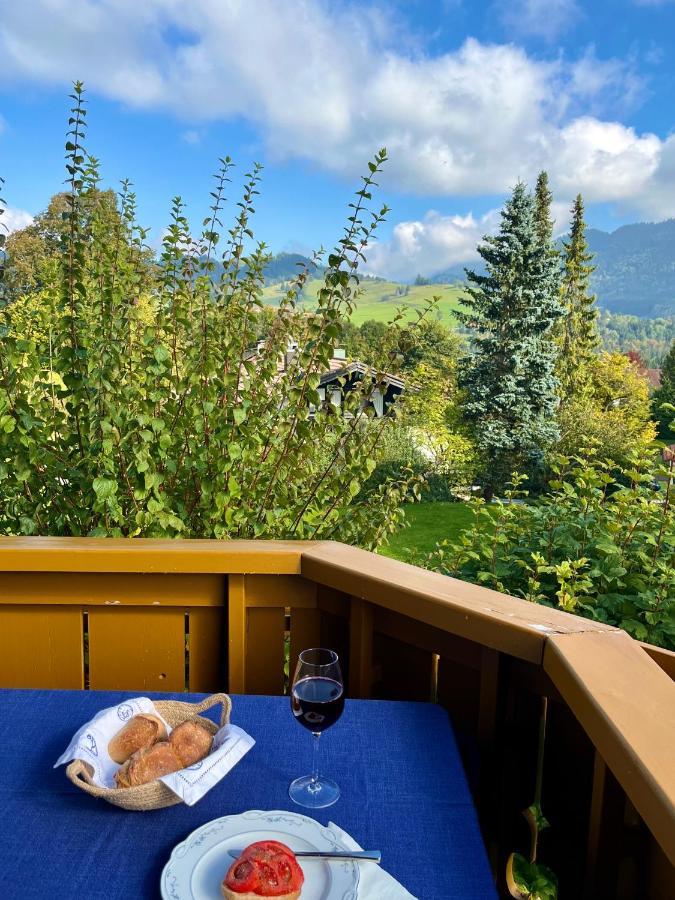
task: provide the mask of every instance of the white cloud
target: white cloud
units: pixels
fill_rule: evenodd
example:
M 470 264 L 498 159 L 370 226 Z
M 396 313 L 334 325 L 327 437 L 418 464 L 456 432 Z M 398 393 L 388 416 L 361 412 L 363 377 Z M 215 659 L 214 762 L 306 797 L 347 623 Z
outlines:
M 196 145 L 201 143 L 203 136 L 203 132 L 197 129 L 188 129 L 181 134 L 181 137 L 184 142 L 191 145 Z
M 616 122 L 602 122 L 594 117 L 576 119 L 560 131 L 555 148 L 556 157 L 552 169 L 557 187 L 567 194 L 581 192 L 588 201 L 624 200 L 643 193 L 658 170 L 664 145 L 655 135 L 637 135 L 634 130 Z
M 551 205 L 551 217 L 553 221 L 553 232 L 555 238 L 565 235 L 569 230 L 570 220 L 571 222 L 572 199 L 568 200 L 554 200 Z
M 658 166 L 646 183 L 641 193 L 639 207 L 641 212 L 649 219 L 656 221 L 675 216 L 675 134 L 669 137 L 662 145 L 660 149 Z M 631 206 L 627 206 L 630 211 Z
M 509 31 L 519 35 L 529 35 L 542 38 L 549 41 L 554 39 L 574 25 L 579 18 L 581 12 L 577 0 L 497 0 L 495 7 L 502 23 Z
M 477 220 L 471 213 L 464 216 L 443 216 L 431 209 L 422 221 L 406 221 L 396 224 L 390 240 L 371 244 L 367 252 L 367 261 L 363 271 L 396 280 L 405 280 L 420 274 L 424 276 L 434 275 L 452 266 L 478 258 L 476 247 L 485 234 L 496 230 L 500 220 L 499 211 L 493 210 Z
M 570 63 L 556 54 L 550 59 L 534 58 L 515 45 L 485 44 L 471 38 L 455 51 L 433 56 L 400 48 L 382 16 L 357 4 L 330 4 L 325 0 L 146 0 L 36 0 L 5 5 L 0 26 L 0 80 L 65 84 L 80 76 L 92 90 L 135 107 L 167 110 L 188 123 L 190 133 L 209 121 L 242 117 L 258 127 L 273 158 L 304 158 L 324 168 L 354 178 L 380 145 L 390 150 L 385 186 L 421 194 L 470 196 L 506 192 L 519 177 L 531 181 L 541 167 L 549 169 L 553 188 L 568 197 L 580 190 L 591 199 L 617 201 L 639 212 L 653 208 L 656 186 L 663 184 L 667 144 L 653 134 L 639 133 L 616 120 L 620 112 L 639 98 L 642 83 L 632 67 L 615 60 L 599 60 L 592 48 Z M 548 0 L 542 19 L 562 23 L 575 14 L 575 3 Z M 533 17 L 541 0 L 527 0 L 525 7 Z
M 493 234 L 498 231 L 501 220 L 500 209 L 494 209 L 477 218 L 470 212 L 465 215 L 443 215 L 434 210 L 428 211 L 423 220 L 402 221 L 395 226 L 391 237 L 387 240 L 372 243 L 366 251 L 367 261 L 362 267 L 364 272 L 394 280 L 410 280 L 418 274 L 425 276 L 433 276 L 449 268 L 470 263 L 480 258 L 476 248 L 486 234 Z M 551 214 L 554 224 L 554 235 L 558 237 L 568 233 L 571 216 L 572 200 L 552 202 Z
M 31 224 L 33 220 L 33 216 L 27 211 L 6 206 L 0 219 L 0 227 L 5 226 L 10 233 L 25 227 Z
M 585 104 L 587 113 L 594 110 L 601 111 L 603 106 L 610 104 L 614 108 L 624 111 L 635 108 L 646 94 L 646 80 L 636 72 L 636 62 L 635 57 L 599 59 L 595 47 L 589 45 L 578 59 L 570 65 L 570 88 L 577 101 Z

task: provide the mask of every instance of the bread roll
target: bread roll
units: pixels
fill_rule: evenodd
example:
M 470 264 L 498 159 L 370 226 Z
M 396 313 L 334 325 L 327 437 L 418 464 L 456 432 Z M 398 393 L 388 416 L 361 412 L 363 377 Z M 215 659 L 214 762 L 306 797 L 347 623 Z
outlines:
M 151 747 L 157 741 L 166 740 L 167 735 L 165 726 L 161 719 L 151 714 L 139 714 L 130 719 L 126 724 L 112 739 L 108 745 L 108 753 L 113 760 L 118 763 L 124 763 L 135 753 L 140 750 Z
M 114 776 L 118 788 L 125 788 L 137 786 L 154 781 L 160 777 L 179 770 L 184 767 L 169 741 L 155 743 L 152 747 L 137 751 Z
M 204 758 L 211 750 L 213 738 L 210 732 L 196 721 L 186 721 L 174 728 L 169 738 L 172 747 L 182 762 L 183 767 L 189 767 Z

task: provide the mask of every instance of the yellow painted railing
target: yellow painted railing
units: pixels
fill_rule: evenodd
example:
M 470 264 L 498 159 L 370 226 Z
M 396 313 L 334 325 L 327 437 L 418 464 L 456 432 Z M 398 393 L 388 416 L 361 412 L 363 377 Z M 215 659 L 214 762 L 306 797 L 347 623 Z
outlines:
M 526 826 L 519 813 L 532 799 L 540 697 L 550 698 L 543 805 L 553 827 L 542 838 L 541 855 L 561 877 L 561 898 L 673 898 L 675 884 L 675 654 L 637 643 L 619 630 L 335 543 L 170 541 L 93 539 L 1 538 L 0 543 L 0 686 L 183 691 L 284 692 L 284 660 L 308 645 L 329 645 L 340 652 L 351 696 L 440 701 L 449 710 L 461 742 L 489 853 L 500 882 L 506 854 L 527 846 Z

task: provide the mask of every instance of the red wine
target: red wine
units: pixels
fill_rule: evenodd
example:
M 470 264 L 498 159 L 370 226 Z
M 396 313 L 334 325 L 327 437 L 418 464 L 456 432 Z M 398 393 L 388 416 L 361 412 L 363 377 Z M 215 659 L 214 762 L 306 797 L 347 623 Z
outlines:
M 292 711 L 298 722 L 312 732 L 321 732 L 335 723 L 342 714 L 344 706 L 344 693 L 342 684 L 332 678 L 311 676 L 302 679 L 295 683 L 292 690 L 291 703 Z

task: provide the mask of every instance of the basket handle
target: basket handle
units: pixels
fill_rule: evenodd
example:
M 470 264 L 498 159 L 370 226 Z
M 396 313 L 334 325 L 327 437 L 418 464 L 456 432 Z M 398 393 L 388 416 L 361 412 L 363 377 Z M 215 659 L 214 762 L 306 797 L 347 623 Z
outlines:
M 66 774 L 68 778 L 74 785 L 95 797 L 101 797 L 108 793 L 109 789 L 99 787 L 93 783 L 90 771 L 90 767 L 80 759 L 76 759 L 66 767 Z
M 220 728 L 229 722 L 232 703 L 230 697 L 224 693 L 216 693 L 193 705 L 193 709 L 195 713 L 200 713 L 220 704 L 222 708 L 220 719 Z

